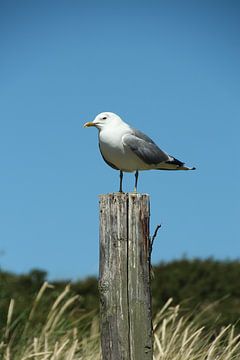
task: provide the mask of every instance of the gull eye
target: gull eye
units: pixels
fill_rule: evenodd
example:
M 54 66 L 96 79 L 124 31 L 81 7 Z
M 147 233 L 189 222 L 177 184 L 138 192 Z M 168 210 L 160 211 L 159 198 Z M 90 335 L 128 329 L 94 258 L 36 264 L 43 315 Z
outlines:
M 103 117 L 102 120 L 106 120 L 107 118 L 108 117 Z

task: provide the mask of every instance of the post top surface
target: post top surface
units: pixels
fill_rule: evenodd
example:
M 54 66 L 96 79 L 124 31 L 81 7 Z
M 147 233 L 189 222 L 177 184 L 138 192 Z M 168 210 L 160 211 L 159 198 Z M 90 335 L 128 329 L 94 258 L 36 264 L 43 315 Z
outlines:
M 149 194 L 144 193 L 140 193 L 132 192 L 127 193 L 113 192 L 115 193 L 101 194 L 100 193 L 99 198 L 110 197 L 117 197 L 122 198 L 131 197 L 135 197 L 139 198 L 144 197 L 150 197 Z

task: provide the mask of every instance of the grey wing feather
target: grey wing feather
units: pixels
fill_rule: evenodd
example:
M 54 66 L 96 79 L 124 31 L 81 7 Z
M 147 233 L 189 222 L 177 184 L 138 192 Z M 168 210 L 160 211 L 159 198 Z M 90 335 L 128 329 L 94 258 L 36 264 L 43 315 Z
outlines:
M 145 141 L 156 145 L 152 139 L 145 134 L 138 130 L 139 129 L 132 128 L 131 131 L 132 129 L 132 134 L 141 139 L 145 140 Z
M 156 164 L 170 160 L 170 157 L 155 144 L 152 139 L 138 130 L 134 129 L 133 128 L 132 133 L 133 134 L 128 134 L 124 136 L 124 144 L 130 148 L 138 157 L 146 163 L 149 164 Z

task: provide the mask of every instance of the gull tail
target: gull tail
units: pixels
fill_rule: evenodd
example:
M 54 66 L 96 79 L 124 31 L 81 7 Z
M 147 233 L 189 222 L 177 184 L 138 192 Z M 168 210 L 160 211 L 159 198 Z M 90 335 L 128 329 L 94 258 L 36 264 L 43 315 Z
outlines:
M 158 169 L 161 170 L 194 170 L 197 168 L 193 167 L 187 167 L 184 163 L 177 159 L 171 156 L 169 156 L 170 158 L 170 160 L 164 162 L 159 164 L 160 165 Z

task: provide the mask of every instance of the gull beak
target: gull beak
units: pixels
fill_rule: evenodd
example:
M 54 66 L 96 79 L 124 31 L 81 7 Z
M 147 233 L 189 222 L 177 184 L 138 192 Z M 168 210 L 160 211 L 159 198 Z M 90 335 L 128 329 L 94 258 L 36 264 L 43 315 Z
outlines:
M 88 122 L 83 125 L 84 128 L 87 127 L 95 126 L 96 125 L 92 122 Z

